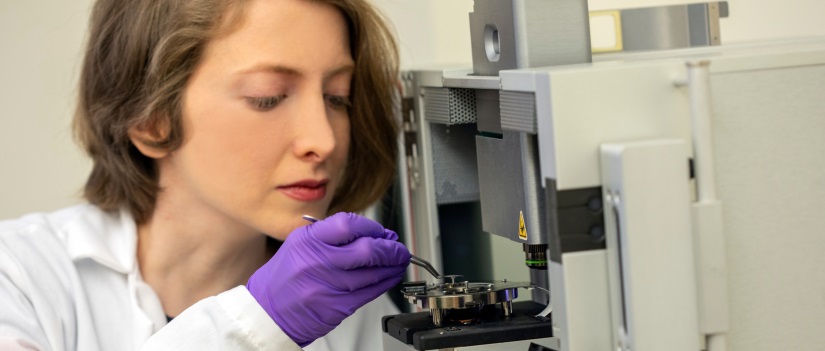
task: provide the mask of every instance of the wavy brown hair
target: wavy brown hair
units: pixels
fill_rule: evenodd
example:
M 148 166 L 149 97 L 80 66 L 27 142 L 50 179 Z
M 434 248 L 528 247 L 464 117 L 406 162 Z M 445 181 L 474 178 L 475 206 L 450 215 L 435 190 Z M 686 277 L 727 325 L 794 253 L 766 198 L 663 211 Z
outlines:
M 93 160 L 93 168 L 84 189 L 86 200 L 106 210 L 128 209 L 139 224 L 151 218 L 159 190 L 158 171 L 154 160 L 145 156 L 131 143 L 128 132 L 133 126 L 168 127 L 168 135 L 150 146 L 173 150 L 181 145 L 183 134 L 181 118 L 183 92 L 210 40 L 232 32 L 243 21 L 246 5 L 250 0 L 97 0 L 92 11 L 88 44 L 80 77 L 78 106 L 73 123 L 76 138 Z M 329 212 L 360 211 L 379 199 L 393 180 L 397 150 L 396 139 L 398 128 L 394 118 L 394 99 L 398 70 L 397 46 L 392 34 L 381 15 L 365 0 L 304 0 L 332 5 L 338 8 L 347 20 L 351 50 L 355 64 L 351 93 L 350 121 L 351 131 L 347 168 L 331 203 Z

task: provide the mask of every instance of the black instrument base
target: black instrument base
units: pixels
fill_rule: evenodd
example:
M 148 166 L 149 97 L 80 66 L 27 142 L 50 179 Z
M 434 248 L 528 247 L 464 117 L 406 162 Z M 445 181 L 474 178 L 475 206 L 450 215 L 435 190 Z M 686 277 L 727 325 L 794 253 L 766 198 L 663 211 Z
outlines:
M 428 350 L 490 344 L 532 339 L 553 337 L 551 318 L 533 317 L 543 310 L 544 306 L 531 301 L 513 303 L 513 312 L 510 317 L 503 317 L 499 315 L 483 319 L 472 324 L 447 324 L 437 327 L 433 323 L 429 312 L 425 312 L 401 314 L 383 317 L 382 324 L 384 331 L 405 344 L 411 345 L 417 350 Z

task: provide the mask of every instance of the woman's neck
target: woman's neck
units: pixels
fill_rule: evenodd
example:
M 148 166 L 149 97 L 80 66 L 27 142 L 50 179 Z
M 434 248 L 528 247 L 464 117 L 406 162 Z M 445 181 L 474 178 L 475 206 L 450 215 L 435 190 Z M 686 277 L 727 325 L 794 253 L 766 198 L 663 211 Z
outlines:
M 267 237 L 223 220 L 218 216 L 204 215 L 204 211 L 196 211 L 185 206 L 177 206 L 167 201 L 159 201 L 149 221 L 138 226 L 138 262 L 143 280 L 152 287 L 159 297 L 167 315 L 175 316 L 198 301 L 246 283 L 250 276 L 271 257 L 272 252 L 267 246 Z

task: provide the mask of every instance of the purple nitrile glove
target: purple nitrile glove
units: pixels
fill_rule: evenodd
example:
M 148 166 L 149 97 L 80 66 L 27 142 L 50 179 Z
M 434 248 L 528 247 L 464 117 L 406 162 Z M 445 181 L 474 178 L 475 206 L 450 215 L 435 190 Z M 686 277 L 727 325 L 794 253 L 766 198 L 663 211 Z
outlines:
M 289 235 L 272 259 L 254 273 L 247 283 L 247 288 L 276 324 L 294 341 L 302 347 L 325 335 L 359 308 L 382 294 L 400 282 L 410 261 L 410 254 L 407 248 L 397 241 L 398 235 L 373 221 L 351 213 L 338 213 L 326 219 L 310 225 L 298 228 Z

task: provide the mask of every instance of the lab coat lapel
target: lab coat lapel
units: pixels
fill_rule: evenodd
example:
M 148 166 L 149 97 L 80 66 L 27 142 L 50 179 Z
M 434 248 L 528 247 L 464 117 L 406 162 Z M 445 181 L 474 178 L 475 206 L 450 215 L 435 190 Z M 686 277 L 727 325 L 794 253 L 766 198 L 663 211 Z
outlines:
M 65 236 L 67 251 L 74 262 L 86 258 L 94 260 L 100 264 L 120 273 L 129 274 L 135 270 L 136 256 L 136 225 L 130 214 L 124 210 L 114 213 L 100 213 L 103 211 L 96 208 L 92 210 L 83 211 L 83 215 L 67 224 L 63 230 Z
M 82 215 L 65 226 L 62 232 L 70 258 L 76 262 L 83 259 L 91 259 L 99 264 L 124 275 L 126 280 L 132 318 L 132 338 L 134 350 L 139 350 L 144 342 L 166 323 L 162 307 L 154 291 L 142 281 L 137 264 L 137 229 L 133 218 L 127 211 L 123 210 L 113 213 L 106 213 L 94 206 L 89 205 Z

